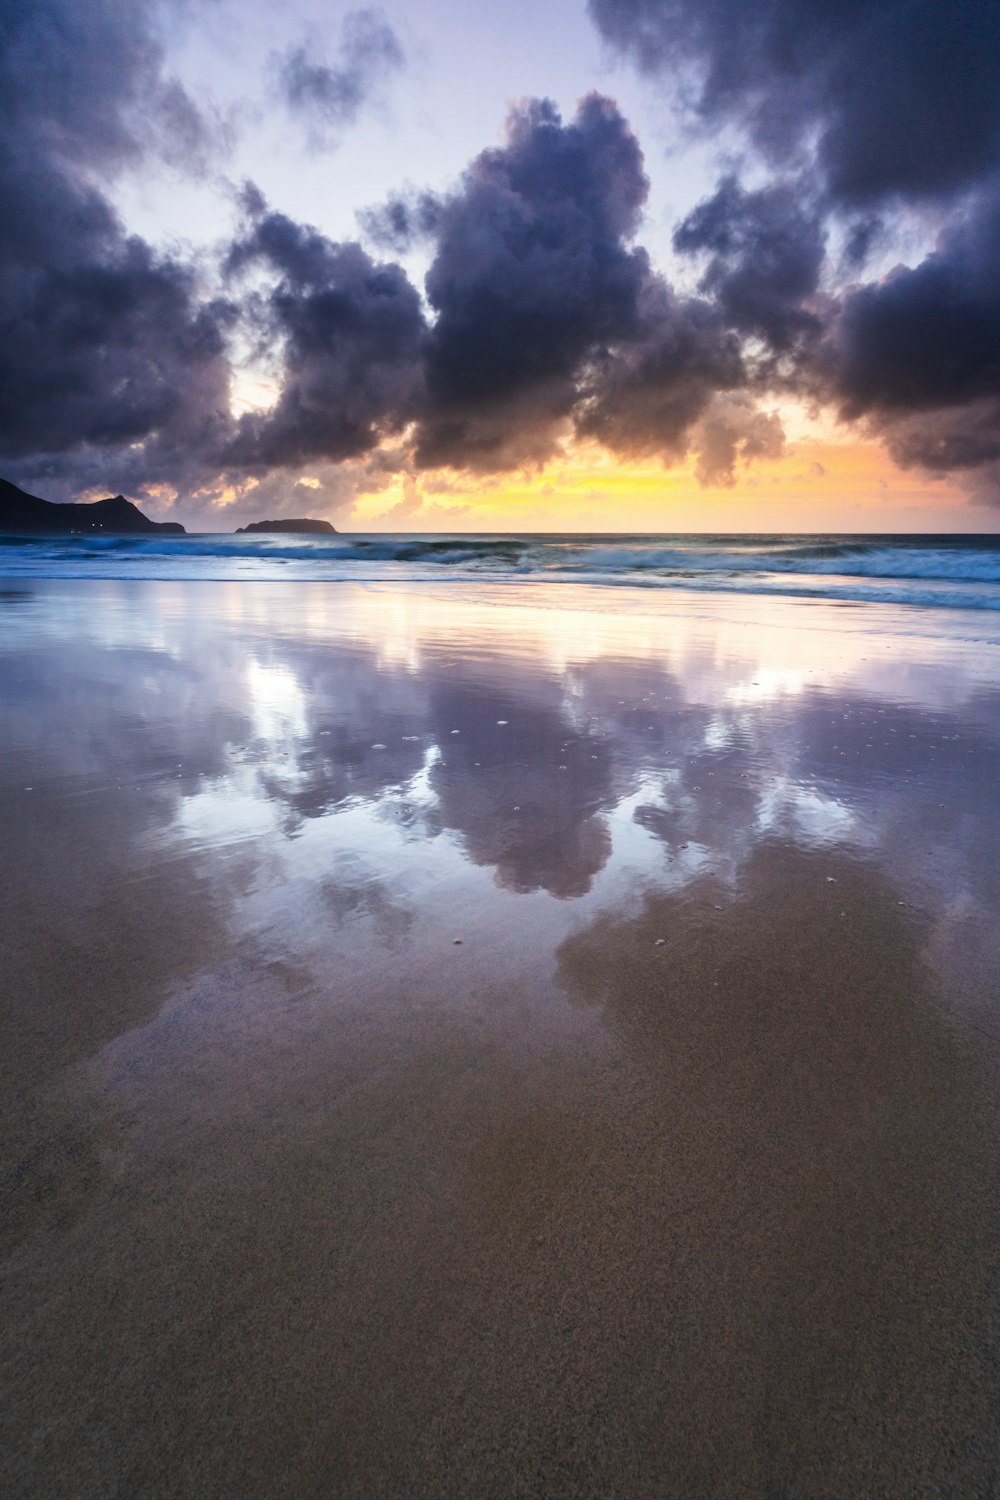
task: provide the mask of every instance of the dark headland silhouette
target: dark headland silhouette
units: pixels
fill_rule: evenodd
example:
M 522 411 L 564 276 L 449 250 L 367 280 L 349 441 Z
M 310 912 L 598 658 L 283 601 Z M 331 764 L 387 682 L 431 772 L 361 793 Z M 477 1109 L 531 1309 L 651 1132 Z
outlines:
M 237 528 L 237 533 L 311 533 L 336 534 L 336 529 L 326 520 L 306 518 L 297 519 L 267 520 L 251 523 L 244 527 Z
M 55 503 L 27 493 L 9 481 L 0 479 L 0 534 L 55 535 L 73 535 L 97 532 L 114 533 L 161 533 L 186 534 L 186 528 L 178 522 L 157 522 L 148 518 L 131 502 L 121 495 L 87 503 Z M 265 520 L 237 528 L 237 533 L 301 533 L 336 534 L 335 528 L 326 520 L 307 518 L 290 518 L 282 520 Z
M 86 534 L 99 531 L 110 533 L 145 533 L 160 532 L 183 534 L 186 528 L 178 522 L 156 522 L 149 519 L 131 502 L 119 495 L 88 503 L 53 503 L 27 493 L 8 481 L 0 479 L 0 533 L 51 534 Z

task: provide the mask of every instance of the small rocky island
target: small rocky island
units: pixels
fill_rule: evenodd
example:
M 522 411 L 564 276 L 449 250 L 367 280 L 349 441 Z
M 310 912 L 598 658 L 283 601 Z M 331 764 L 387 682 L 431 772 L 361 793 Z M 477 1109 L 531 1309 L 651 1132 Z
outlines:
M 325 520 L 309 518 L 266 520 L 248 524 L 244 527 L 237 528 L 237 533 L 282 533 L 337 534 L 331 523 Z
M 149 519 L 132 503 L 120 495 L 88 503 L 53 503 L 27 493 L 9 481 L 0 479 L 0 534 L 23 534 L 32 535 L 110 533 L 166 533 L 183 534 L 186 528 L 178 522 L 156 522 Z

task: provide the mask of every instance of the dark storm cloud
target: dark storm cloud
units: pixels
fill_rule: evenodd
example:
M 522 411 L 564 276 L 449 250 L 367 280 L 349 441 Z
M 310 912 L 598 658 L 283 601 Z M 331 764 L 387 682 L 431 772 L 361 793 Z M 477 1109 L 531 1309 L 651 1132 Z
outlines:
M 853 288 L 844 296 L 821 351 L 822 380 L 846 420 L 862 420 L 883 436 L 897 462 L 941 473 L 983 469 L 1000 459 L 1000 190 L 975 196 L 964 213 L 953 216 L 934 250 L 914 267 L 898 267 L 881 281 Z M 995 472 L 984 490 L 995 498 L 998 489 Z
M 325 456 L 335 460 L 366 451 L 396 425 L 418 375 L 418 344 L 424 326 L 418 296 L 398 267 L 376 267 L 357 245 L 334 246 L 313 231 L 271 214 L 251 187 L 241 203 L 253 227 L 229 252 L 231 270 L 254 263 L 272 278 L 268 289 L 236 300 L 206 297 L 200 268 L 126 233 L 99 181 L 150 156 L 191 156 L 197 168 L 213 137 L 191 99 L 165 73 L 153 6 L 97 0 L 83 9 L 67 0 L 42 0 L 32 9 L 0 0 L 0 109 L 4 126 L 0 153 L 0 451 L 5 473 L 54 496 L 95 484 L 137 494 L 161 480 L 189 494 L 229 473 L 235 479 Z M 230 413 L 228 337 L 239 322 L 283 361 L 284 382 L 277 406 L 266 418 L 248 414 L 237 427 Z M 348 19 L 344 58 L 359 80 L 371 79 L 394 55 L 378 16 L 364 11 Z
M 1000 451 L 1000 192 L 984 190 L 951 216 L 934 250 L 914 266 L 899 265 L 878 281 L 854 283 L 835 298 L 821 289 L 825 232 L 821 218 L 785 183 L 746 193 L 731 177 L 676 228 L 673 243 L 679 252 L 702 256 L 705 268 L 698 286 L 730 339 L 738 335 L 749 388 L 757 394 L 788 392 L 833 407 L 844 421 L 884 440 L 897 463 L 944 474 L 995 466 Z M 704 478 L 713 469 L 710 453 L 726 453 L 726 421 L 710 430 L 707 417 L 696 431 L 701 455 L 698 472 Z M 622 392 L 622 420 L 631 421 L 654 390 L 648 368 Z M 769 442 L 765 422 L 754 412 L 741 455 L 754 456 L 758 437 Z M 725 388 L 718 365 L 706 372 L 707 384 L 718 392 Z M 713 397 L 714 408 L 740 413 L 731 393 L 729 400 Z
M 673 242 L 677 251 L 707 257 L 699 286 L 729 328 L 755 342 L 743 348 L 753 389 L 787 390 L 834 405 L 841 418 L 883 438 L 897 462 L 942 473 L 957 472 L 995 463 L 1000 449 L 1000 190 L 985 187 L 951 214 L 934 250 L 914 267 L 899 266 L 878 281 L 855 283 L 836 298 L 821 293 L 825 228 L 802 187 L 781 182 L 751 193 L 726 177 L 713 197 L 697 207 L 676 229 Z M 856 231 L 868 236 L 880 233 L 878 221 L 852 227 L 847 250 Z
M 825 234 L 821 216 L 806 205 L 798 184 L 779 182 L 753 192 L 745 191 L 733 176 L 722 178 L 714 195 L 697 206 L 675 229 L 672 243 L 679 252 L 705 256 L 705 267 L 698 288 L 713 299 L 729 328 L 761 338 L 773 351 L 784 352 L 800 340 L 820 331 L 820 319 L 803 305 L 817 291 L 825 252 Z
M 547 101 L 528 102 L 512 110 L 505 145 L 477 156 L 450 198 L 410 194 L 369 215 L 366 226 L 375 241 L 405 243 L 420 235 L 435 244 L 427 285 L 432 320 L 402 268 L 271 211 L 251 186 L 240 199 L 246 226 L 223 258 L 229 296 L 209 299 L 197 267 L 127 234 L 98 181 L 126 165 L 209 141 L 195 106 L 165 74 L 152 8 L 98 3 L 82 11 L 65 0 L 45 0 L 31 12 L 9 8 L 3 48 L 5 132 L 0 158 L 6 213 L 0 229 L 0 455 L 8 472 L 46 492 L 108 484 L 139 495 L 162 479 L 187 495 L 320 462 L 335 463 L 365 455 L 390 436 L 412 431 L 418 465 L 499 471 L 550 455 L 558 438 L 578 430 L 620 451 L 682 455 L 717 393 L 745 383 L 738 347 L 707 300 L 676 297 L 633 243 L 648 189 L 639 146 L 613 101 L 590 95 L 566 125 Z M 296 101 L 346 120 L 364 84 L 396 59 L 395 44 L 376 14 L 359 11 L 348 24 L 339 72 L 304 57 L 287 59 L 285 82 Z M 233 419 L 229 407 L 229 342 L 239 332 L 278 371 L 280 388 L 274 408 Z
M 701 287 L 731 328 L 764 344 L 754 361 L 754 375 L 834 405 L 843 417 L 884 438 L 897 461 L 945 473 L 995 466 L 1000 448 L 1000 71 L 1000 3 L 984 0 L 942 5 L 938 1 L 772 0 L 753 6 L 730 0 L 590 0 L 590 11 L 606 38 L 648 72 L 669 78 L 696 119 L 739 127 L 771 167 L 795 168 L 795 177 L 749 193 L 730 177 L 676 229 L 675 248 L 706 257 Z M 887 214 L 900 207 L 949 213 L 934 251 L 914 266 L 901 266 L 879 281 L 852 286 L 838 299 L 820 297 L 826 225 L 836 221 L 843 234 L 841 272 L 856 276 L 886 231 Z
M 404 67 L 405 57 L 398 38 L 382 14 L 373 8 L 348 13 L 344 20 L 335 62 L 328 63 L 315 56 L 316 46 L 303 44 L 290 49 L 278 59 L 278 74 L 281 93 L 288 107 L 306 121 L 321 142 L 324 129 L 336 129 L 353 122 L 363 106 L 389 75 Z
M 17 458 L 39 451 L 61 452 L 86 445 L 113 446 L 156 437 L 187 436 L 228 399 L 223 333 L 231 312 L 221 303 L 199 304 L 193 269 L 155 253 L 138 237 L 126 235 L 104 198 L 95 190 L 0 147 L 0 172 L 10 212 L 0 225 L 0 327 L 0 441 L 6 454 Z
M 217 128 L 175 79 L 165 74 L 157 17 L 179 9 L 179 4 L 154 4 L 149 0 L 89 0 L 85 6 L 70 0 L 0 0 L 0 108 L 6 145 L 65 166 L 72 164 L 103 172 L 140 158 L 151 149 L 171 160 L 180 151 L 197 166 L 212 147 Z
M 872 412 L 916 412 L 963 405 L 986 396 L 1000 395 L 1000 191 L 979 201 L 965 216 L 956 217 L 940 238 L 937 249 L 914 268 L 901 267 L 878 283 L 860 287 L 847 295 L 832 335 L 838 384 L 846 414 L 851 417 Z
M 914 417 L 900 417 L 885 428 L 889 448 L 895 458 L 904 466 L 918 466 L 934 472 L 946 473 L 964 469 L 983 469 L 1000 463 L 1000 401 L 970 403 L 953 411 L 939 411 Z M 991 477 L 999 491 L 998 473 Z
M 180 85 L 164 76 L 151 8 L 136 0 L 128 6 L 97 0 L 83 8 L 67 0 L 41 0 L 29 8 L 13 0 L 0 0 L 0 305 L 0 452 L 8 473 L 61 472 L 72 457 L 85 465 L 102 453 L 146 443 L 146 475 L 171 472 L 179 455 L 200 447 L 228 409 L 228 370 L 223 341 L 233 310 L 223 303 L 201 301 L 196 271 L 173 258 L 157 254 L 138 236 L 128 236 L 96 181 L 153 150 L 171 157 L 180 148 L 199 154 L 211 133 Z
M 425 285 L 436 316 L 427 359 L 428 409 L 420 430 L 418 457 L 426 467 L 448 464 L 486 469 L 505 468 L 549 453 L 560 422 L 569 419 L 577 397 L 577 374 L 592 349 L 634 327 L 638 292 L 646 271 L 645 258 L 624 244 L 637 227 L 648 188 L 638 143 L 611 102 L 592 96 L 582 103 L 575 120 L 565 127 L 550 101 L 529 101 L 510 112 L 505 146 L 484 152 L 467 168 L 460 191 L 442 206 L 437 251 Z
M 594 354 L 577 421 L 578 432 L 623 455 L 681 457 L 686 451 L 692 429 L 718 391 L 736 389 L 744 383 L 744 367 L 736 337 L 723 326 L 714 308 L 703 299 L 679 298 L 662 278 L 646 273 L 638 298 L 632 336 Z
M 229 253 L 228 268 L 233 276 L 250 267 L 263 267 L 277 279 L 248 304 L 263 341 L 281 348 L 283 364 L 282 392 L 274 409 L 263 415 L 246 413 L 225 455 L 227 464 L 252 470 L 294 466 L 316 459 L 340 460 L 370 451 L 385 436 L 401 427 L 412 411 L 421 376 L 420 359 L 426 328 L 417 292 L 398 265 L 374 263 L 357 243 L 339 244 L 277 213 L 263 214 Z
M 997 86 L 997 58 L 1000 53 L 1000 6 L 993 0 L 884 0 L 765 0 L 750 6 L 743 0 L 589 0 L 589 10 L 605 38 L 648 71 L 679 79 L 695 112 L 709 123 L 732 121 L 745 129 L 770 163 L 785 166 L 815 144 L 816 160 L 828 193 L 841 204 L 869 205 L 896 195 L 909 199 L 953 197 L 989 172 L 1000 154 L 1000 90 Z
M 690 429 L 715 390 L 743 383 L 738 349 L 704 299 L 679 299 L 651 267 L 645 251 L 631 247 L 649 188 L 638 143 L 613 101 L 592 94 L 581 102 L 574 120 L 565 125 L 549 101 L 529 101 L 510 112 L 505 146 L 482 153 L 469 167 L 459 191 L 439 207 L 437 252 L 427 277 L 427 293 L 435 314 L 426 361 L 426 400 L 418 432 L 417 462 L 496 471 L 547 458 L 560 438 L 575 429 L 621 452 L 683 453 Z
M 252 187 L 243 196 L 244 229 L 223 256 L 229 294 L 213 296 L 204 267 L 127 233 L 107 194 L 114 175 L 155 158 L 201 172 L 221 143 L 217 125 L 166 71 L 159 27 L 185 0 L 0 0 L 0 460 L 5 474 L 56 498 L 95 485 L 137 494 L 162 481 L 186 495 L 253 478 L 263 496 L 303 464 L 331 465 L 373 454 L 372 465 L 500 472 L 546 459 L 576 435 L 624 456 L 694 457 L 700 479 L 730 483 L 739 462 L 781 453 L 782 434 L 767 397 L 796 393 L 883 437 L 898 461 L 942 472 L 977 471 L 988 488 L 1000 470 L 1000 0 L 944 6 L 921 0 L 769 0 L 755 7 L 718 0 L 590 0 L 604 34 L 648 69 L 670 74 L 699 118 L 739 126 L 780 175 L 751 189 L 729 176 L 675 228 L 674 246 L 700 277 L 695 296 L 671 288 L 637 243 L 648 187 L 640 145 L 613 101 L 591 94 L 566 123 L 547 100 L 526 101 L 511 110 L 504 144 L 477 156 L 449 195 L 407 189 L 358 217 L 374 250 L 400 255 L 422 241 L 431 247 L 426 308 L 402 268 L 271 211 Z M 295 47 L 277 61 L 284 100 L 316 133 L 346 126 L 404 59 L 397 37 L 377 10 L 352 12 L 331 52 Z M 840 273 L 858 277 L 900 203 L 946 217 L 931 255 L 839 293 L 826 244 L 840 245 Z M 280 380 L 274 408 L 232 419 L 229 349 L 247 338 Z

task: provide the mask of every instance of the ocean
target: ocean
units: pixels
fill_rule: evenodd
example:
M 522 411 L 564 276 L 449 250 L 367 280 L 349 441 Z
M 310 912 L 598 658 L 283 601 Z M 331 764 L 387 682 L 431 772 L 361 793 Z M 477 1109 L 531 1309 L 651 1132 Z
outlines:
M 155 535 L 146 536 L 0 537 L 0 576 L 109 579 L 399 582 L 482 581 L 514 585 L 531 581 L 825 599 L 957 609 L 1000 610 L 1000 535 L 619 535 L 541 534 L 467 535 L 361 534 L 314 537 L 221 534 Z

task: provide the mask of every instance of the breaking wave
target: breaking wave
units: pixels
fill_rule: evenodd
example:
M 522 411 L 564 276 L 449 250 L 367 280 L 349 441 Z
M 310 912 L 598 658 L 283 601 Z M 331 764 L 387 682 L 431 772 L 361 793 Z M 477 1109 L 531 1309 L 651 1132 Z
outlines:
M 619 585 L 881 601 L 954 608 L 1000 609 L 1000 537 L 801 536 L 355 535 L 317 536 L 172 534 L 0 539 L 0 573 L 6 576 L 189 579 L 403 580 L 424 582 L 445 577 Z

